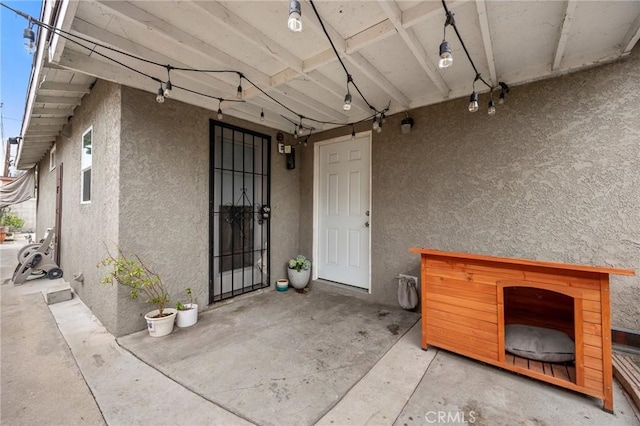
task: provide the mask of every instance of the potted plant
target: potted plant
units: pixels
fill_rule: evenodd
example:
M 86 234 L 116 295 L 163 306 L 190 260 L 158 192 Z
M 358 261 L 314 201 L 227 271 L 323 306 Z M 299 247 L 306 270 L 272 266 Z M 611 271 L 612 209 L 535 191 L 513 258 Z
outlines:
M 304 255 L 299 255 L 294 258 L 291 258 L 288 263 L 288 274 L 289 282 L 294 288 L 299 289 L 305 288 L 309 281 L 311 269 L 311 263 Z
M 136 299 L 142 292 L 146 297 L 146 302 L 155 305 L 156 309 L 146 314 L 145 319 L 147 323 L 147 328 L 151 337 L 160 337 L 172 333 L 175 318 L 177 313 L 176 309 L 164 307 L 170 302 L 169 295 L 161 279 L 158 274 L 150 270 L 136 254 L 128 256 L 118 246 L 118 254 L 114 257 L 107 249 L 107 257 L 100 262 L 98 266 L 110 267 L 111 271 L 100 281 L 105 284 L 111 284 L 115 282 L 128 288 L 131 299 Z
M 193 296 L 192 291 L 188 286 L 185 290 L 188 299 L 188 303 L 183 303 L 180 301 L 177 302 L 176 307 L 177 311 L 176 324 L 180 328 L 192 326 L 197 322 L 198 318 L 198 305 L 193 302 Z

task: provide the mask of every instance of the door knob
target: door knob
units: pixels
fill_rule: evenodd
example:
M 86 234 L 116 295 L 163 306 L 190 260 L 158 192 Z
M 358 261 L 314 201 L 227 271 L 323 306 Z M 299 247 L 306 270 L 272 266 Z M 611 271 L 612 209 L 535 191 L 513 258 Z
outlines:
M 364 225 L 366 226 L 364 227 L 369 227 L 370 225 L 368 221 L 367 222 L 366 221 Z

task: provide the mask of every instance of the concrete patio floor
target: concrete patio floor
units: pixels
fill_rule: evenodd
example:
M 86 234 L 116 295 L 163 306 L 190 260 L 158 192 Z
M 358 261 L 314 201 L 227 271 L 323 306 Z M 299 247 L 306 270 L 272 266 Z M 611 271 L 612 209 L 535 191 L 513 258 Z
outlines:
M 63 402 L 68 419 L 83 419 L 82 424 L 138 425 L 399 425 L 459 424 L 494 425 L 640 425 L 640 421 L 621 386 L 614 381 L 614 415 L 602 411 L 599 400 L 524 377 L 435 348 L 420 350 L 420 325 L 417 314 L 371 303 L 349 291 L 317 285 L 308 293 L 261 291 L 202 313 L 197 325 L 187 329 L 177 329 L 165 338 L 150 338 L 145 331 L 115 340 L 78 298 L 46 307 L 38 293 L 59 281 L 37 280 L 15 287 L 9 283 L 2 284 L 2 410 L 0 424 L 60 424 L 58 415 Z M 7 325 L 36 314 L 44 318 L 47 310 L 55 321 L 33 322 L 29 334 Z M 41 374 L 36 367 L 48 358 L 62 359 L 49 374 Z M 61 392 L 36 392 L 64 382 Z M 78 395 L 84 404 L 69 404 L 69 395 Z M 28 401 L 29 413 L 22 413 L 17 401 Z M 25 345 L 17 356 L 16 345 Z M 8 269 L 6 255 L 1 262 Z

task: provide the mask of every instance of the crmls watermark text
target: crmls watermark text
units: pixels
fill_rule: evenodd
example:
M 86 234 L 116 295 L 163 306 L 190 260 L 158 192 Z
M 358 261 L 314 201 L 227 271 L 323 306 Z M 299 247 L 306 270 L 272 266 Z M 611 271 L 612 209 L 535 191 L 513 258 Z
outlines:
M 425 420 L 429 423 L 433 424 L 462 423 L 474 424 L 476 420 L 476 415 L 474 411 L 465 412 L 463 411 L 428 411 L 425 415 Z

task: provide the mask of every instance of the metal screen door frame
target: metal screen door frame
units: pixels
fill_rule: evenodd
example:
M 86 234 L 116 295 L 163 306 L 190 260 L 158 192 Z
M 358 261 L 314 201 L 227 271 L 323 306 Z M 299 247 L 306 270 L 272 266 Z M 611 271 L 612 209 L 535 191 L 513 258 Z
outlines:
M 213 303 L 270 286 L 270 201 L 271 137 L 266 135 L 214 120 L 210 120 L 209 261 L 209 303 Z

